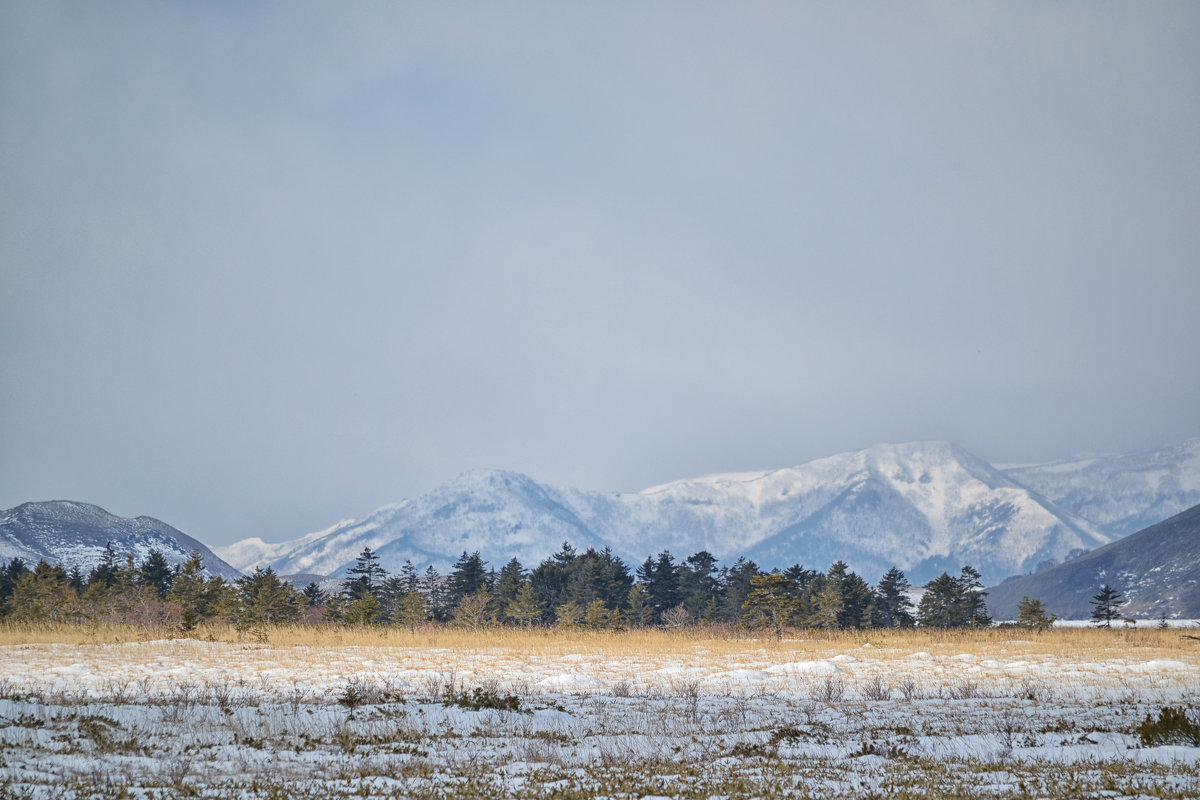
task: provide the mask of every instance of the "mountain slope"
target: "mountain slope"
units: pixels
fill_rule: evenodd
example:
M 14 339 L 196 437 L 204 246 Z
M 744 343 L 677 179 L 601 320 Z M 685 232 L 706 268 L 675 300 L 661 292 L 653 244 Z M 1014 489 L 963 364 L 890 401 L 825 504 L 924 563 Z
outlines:
M 1017 603 L 1025 596 L 1041 599 L 1049 611 L 1065 618 L 1089 618 L 1092 610 L 1089 600 L 1107 583 L 1122 593 L 1129 604 L 1122 609 L 1123 613 L 1142 617 L 1166 615 L 1187 618 L 1200 618 L 1200 504 L 1170 518 L 1080 557 L 1041 572 L 1008 581 L 990 589 L 987 601 L 993 616 L 999 619 L 1015 617 Z
M 109 541 L 120 556 L 131 553 L 139 564 L 152 550 L 160 550 L 171 565 L 186 561 L 193 549 L 199 549 L 206 572 L 232 580 L 241 576 L 239 571 L 218 557 L 204 545 L 167 524 L 151 517 L 123 518 L 115 516 L 95 505 L 66 501 L 26 503 L 0 512 L 0 559 L 7 561 L 18 556 L 30 566 L 41 560 L 67 567 L 79 566 L 85 574 L 99 562 Z
M 547 557 L 566 539 L 578 548 L 609 546 L 631 564 L 667 548 L 680 558 L 705 548 L 724 561 L 746 554 L 768 568 L 799 562 L 822 569 L 839 557 L 872 579 L 894 564 L 906 570 L 913 582 L 923 582 L 944 569 L 970 563 L 992 578 L 1028 570 L 1045 558 L 1061 559 L 1071 549 L 1101 546 L 1110 539 L 1086 522 L 1056 508 L 980 460 L 943 441 L 881 446 L 769 472 L 718 475 L 671 483 L 636 493 L 610 494 L 552 488 L 512 472 L 471 472 L 421 497 L 381 509 L 361 520 L 341 523 L 324 532 L 276 546 L 249 540 L 220 551 L 242 567 L 264 560 L 281 573 L 308 572 L 343 574 L 364 546 L 377 551 L 385 568 L 393 572 L 408 558 L 418 565 L 448 566 L 461 552 L 478 550 L 496 568 L 515 555 L 528 567 Z
M 1007 476 L 1116 537 L 1127 535 L 1172 516 L 1200 502 L 1200 438 L 1161 448 L 1137 453 L 1081 457 L 1044 464 L 1004 469 Z

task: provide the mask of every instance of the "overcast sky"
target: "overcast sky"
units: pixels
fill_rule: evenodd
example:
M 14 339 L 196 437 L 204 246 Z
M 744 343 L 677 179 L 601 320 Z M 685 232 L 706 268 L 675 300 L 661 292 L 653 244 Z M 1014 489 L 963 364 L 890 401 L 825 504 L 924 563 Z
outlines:
M 1046 460 L 1084 451 L 1143 449 L 1200 434 L 1200 4 L 1178 3 L 685 3 L 3 3 L 0 15 L 0 507 L 59 497 L 93 502 L 125 516 L 152 514 L 215 546 L 248 536 L 288 539 L 423 492 L 470 468 L 511 468 L 553 485 L 617 491 L 713 472 L 785 466 L 882 442 L 948 438 L 993 463 Z

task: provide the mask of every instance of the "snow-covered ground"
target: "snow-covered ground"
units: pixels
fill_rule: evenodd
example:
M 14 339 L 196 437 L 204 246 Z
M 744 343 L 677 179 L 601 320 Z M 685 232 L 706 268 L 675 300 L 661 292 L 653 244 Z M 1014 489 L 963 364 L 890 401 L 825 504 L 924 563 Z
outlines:
M 797 642 L 713 642 L 661 652 L 595 646 L 560 649 L 409 647 L 286 647 L 179 640 L 103 645 L 31 644 L 0 647 L 0 797 L 142 796 L 321 797 L 361 793 L 378 797 L 591 796 L 770 796 L 793 791 L 829 798 L 907 791 L 909 796 L 1008 795 L 1200 797 L 1200 746 L 1143 746 L 1134 729 L 1166 705 L 1187 707 L 1200 720 L 1200 649 L 1170 656 L 1134 648 L 1116 657 L 1080 658 L 1016 638 L 972 652 L 937 646 L 934 652 L 878 646 L 812 647 Z M 518 710 L 495 708 L 511 693 Z

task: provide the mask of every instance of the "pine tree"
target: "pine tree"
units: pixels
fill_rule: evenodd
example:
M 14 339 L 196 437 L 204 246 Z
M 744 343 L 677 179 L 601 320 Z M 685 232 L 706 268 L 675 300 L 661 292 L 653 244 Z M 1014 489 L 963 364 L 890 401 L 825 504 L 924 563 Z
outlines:
M 400 570 L 400 578 L 403 584 L 404 593 L 411 593 L 419 591 L 419 579 L 416 568 L 410 559 L 406 559 Z
M 271 567 L 259 567 L 250 575 L 237 580 L 238 603 L 234 621 L 241 626 L 294 622 L 298 617 L 302 603 L 300 595 L 289 585 L 281 581 Z
M 161 551 L 155 549 L 143 560 L 139 567 L 139 583 L 152 589 L 159 598 L 165 598 L 171 586 L 174 576 L 173 572 L 165 557 Z
M 689 612 L 696 617 L 703 618 L 706 612 L 710 614 L 714 613 L 720 602 L 719 594 L 720 586 L 717 576 L 717 559 L 705 549 L 688 557 L 679 568 L 679 590 L 682 603 Z
M 449 601 L 448 580 L 440 576 L 436 568 L 431 564 L 427 568 L 422 579 L 423 585 L 422 589 L 428 601 L 432 618 L 437 621 L 444 621 L 448 618 L 452 607 Z
M 948 573 L 944 572 L 926 584 L 924 593 L 918 607 L 918 620 L 921 627 L 936 628 L 949 628 L 957 626 L 956 605 L 958 598 L 958 585 Z
M 504 617 L 515 623 L 526 627 L 532 625 L 540 619 L 542 615 L 538 607 L 531 582 L 527 580 L 521 583 L 512 599 L 506 606 L 504 610 Z
M 893 566 L 881 579 L 877 588 L 877 599 L 873 622 L 877 627 L 892 628 L 902 628 L 911 627 L 916 623 L 912 614 L 913 606 L 907 595 L 910 585 L 904 573 Z
M 1018 613 L 1017 622 L 1019 626 L 1040 631 L 1048 629 L 1058 617 L 1048 614 L 1041 600 L 1024 596 L 1018 605 Z
M 638 626 L 646 626 L 651 624 L 653 620 L 653 611 L 643 583 L 634 583 L 628 593 L 627 605 L 629 623 Z
M 953 578 L 944 572 L 926 585 L 926 591 L 921 600 L 918 610 L 918 621 L 924 627 L 951 628 L 973 626 L 987 626 L 991 624 L 984 600 L 986 593 L 981 590 L 980 574 L 972 566 L 963 566 L 959 577 Z
M 216 585 L 210 586 L 204 576 L 200 550 L 195 548 L 173 577 L 171 585 L 166 594 L 166 599 L 180 606 L 182 615 L 181 624 L 183 630 L 189 631 L 195 628 L 197 624 L 215 613 L 213 590 Z
M 388 574 L 380 565 L 378 555 L 368 547 L 364 547 L 353 566 L 348 570 L 348 574 L 355 577 L 350 580 L 345 588 L 345 593 L 349 599 L 354 600 L 361 598 L 365 593 L 376 593 L 378 581 Z
M 508 606 L 514 601 L 520 588 L 526 583 L 525 571 L 518 559 L 514 557 L 501 569 L 495 581 L 492 596 L 495 615 L 499 620 L 505 622 L 509 621 L 507 610 Z
M 382 617 L 382 610 L 380 604 L 371 592 L 367 591 L 359 598 L 348 605 L 342 614 L 342 618 L 345 623 L 355 625 L 369 625 L 380 621 Z
M 574 628 L 579 626 L 583 618 L 584 612 L 584 608 L 574 601 L 569 601 L 558 606 L 555 610 L 556 624 L 562 627 Z
M 88 580 L 88 587 L 97 586 L 101 589 L 108 589 L 114 585 L 119 564 L 119 560 L 110 540 L 107 542 L 99 564 L 90 572 Z
M 990 626 L 991 620 L 988 614 L 984 600 L 986 593 L 982 591 L 981 574 L 972 567 L 968 565 L 962 568 L 959 576 L 956 580 L 958 595 L 956 610 L 960 626 L 974 626 L 985 627 Z
M 393 614 L 393 620 L 396 624 L 408 627 L 414 631 L 418 625 L 424 625 L 429 620 L 429 609 L 427 599 L 419 591 L 405 592 L 401 597 Z
M 18 578 L 10 599 L 10 615 L 13 619 L 21 621 L 57 623 L 66 621 L 71 615 L 78 597 L 71 586 L 66 572 L 61 565 L 51 565 L 44 560 L 37 563 L 32 571 L 25 572 Z
M 488 574 L 487 565 L 478 551 L 471 553 L 464 551 L 454 566 L 449 576 L 449 601 L 451 605 L 456 607 L 464 598 L 488 587 Z
M 722 618 L 728 623 L 736 623 L 741 620 L 744 604 L 752 588 L 751 584 L 753 577 L 760 574 L 756 563 L 740 556 L 731 567 L 723 568 L 720 573 L 721 592 L 724 597 L 722 612 Z
M 742 621 L 752 625 L 767 625 L 772 629 L 777 639 L 782 637 L 783 628 L 792 622 L 796 604 L 794 593 L 794 584 L 784 575 L 777 573 L 768 573 L 755 576 L 749 580 L 751 588 L 743 604 Z
M 315 582 L 311 582 L 304 587 L 301 593 L 304 598 L 304 606 L 307 608 L 313 608 L 323 606 L 328 600 L 328 594 Z
M 1091 621 L 1102 627 L 1111 627 L 1112 620 L 1118 618 L 1120 608 L 1124 603 L 1121 594 L 1106 583 L 1098 594 L 1094 596 L 1090 602 L 1094 607 L 1091 617 Z
M 583 623 L 585 627 L 592 629 L 601 629 L 609 627 L 611 621 L 612 615 L 602 599 L 598 598 L 587 605 L 583 614 Z
M 8 615 L 9 611 L 9 601 L 20 578 L 31 571 L 22 559 L 15 557 L 0 570 L 0 614 Z

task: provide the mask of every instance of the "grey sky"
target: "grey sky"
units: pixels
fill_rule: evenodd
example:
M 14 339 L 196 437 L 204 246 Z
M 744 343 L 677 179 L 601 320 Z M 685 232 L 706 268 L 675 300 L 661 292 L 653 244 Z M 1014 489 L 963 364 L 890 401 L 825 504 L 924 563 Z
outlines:
M 153 514 L 214 545 L 253 535 L 287 539 L 421 492 L 468 468 L 512 468 L 557 485 L 624 491 L 707 472 L 783 466 L 884 441 L 948 438 L 994 462 L 1042 460 L 1085 451 L 1146 447 L 1200 434 L 1200 7 L 1193 3 L 463 3 L 247 4 L 242 3 L 0 4 L 0 507 L 52 497 L 92 501 L 122 515 Z

